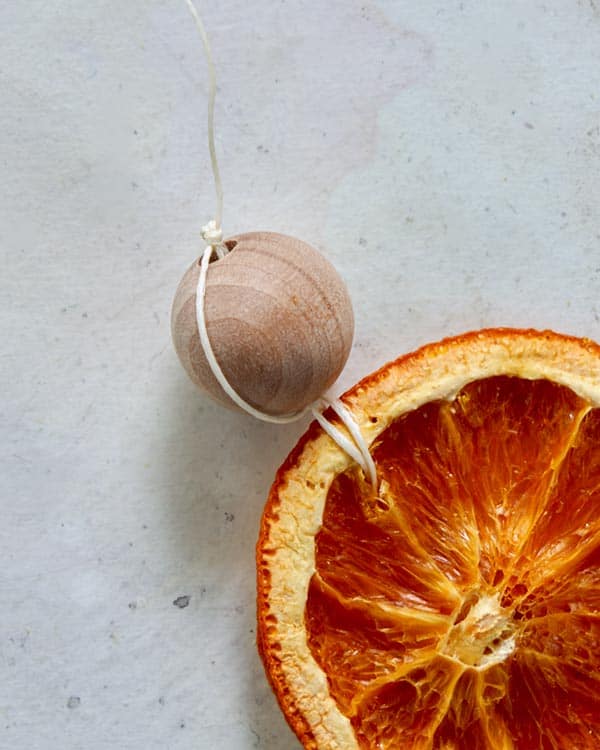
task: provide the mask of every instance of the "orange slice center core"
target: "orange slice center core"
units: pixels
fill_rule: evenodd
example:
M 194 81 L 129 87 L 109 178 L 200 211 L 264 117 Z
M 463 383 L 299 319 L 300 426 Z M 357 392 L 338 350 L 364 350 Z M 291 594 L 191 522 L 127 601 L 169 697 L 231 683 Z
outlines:
M 501 662 L 514 651 L 516 644 L 515 628 L 511 618 L 512 612 L 501 607 L 499 593 L 476 596 L 472 604 L 469 598 L 454 623 L 449 633 L 447 642 L 441 652 L 469 666 L 476 667 L 485 667 Z

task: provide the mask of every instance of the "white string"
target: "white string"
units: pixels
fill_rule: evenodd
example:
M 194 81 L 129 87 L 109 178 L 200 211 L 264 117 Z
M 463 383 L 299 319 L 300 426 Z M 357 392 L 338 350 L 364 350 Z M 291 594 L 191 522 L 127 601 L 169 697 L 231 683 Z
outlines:
M 229 383 L 216 358 L 208 335 L 205 317 L 205 303 L 207 270 L 213 253 L 220 259 L 227 255 L 228 249 L 223 243 L 222 222 L 223 193 L 215 146 L 214 117 L 216 90 L 216 74 L 209 41 L 203 22 L 192 0 L 185 0 L 202 39 L 207 61 L 209 78 L 208 97 L 208 143 L 216 194 L 216 211 L 215 218 L 202 227 L 202 236 L 207 245 L 202 257 L 196 295 L 196 316 L 200 340 L 205 356 L 213 374 L 224 391 L 237 406 L 252 416 L 262 421 L 279 424 L 290 423 L 299 419 L 310 411 L 327 434 L 360 466 L 373 487 L 377 487 L 377 476 L 375 464 L 356 421 L 339 399 L 330 400 L 324 396 L 308 407 L 293 413 L 282 415 L 270 415 L 257 409 L 243 399 Z M 345 426 L 352 439 L 350 439 L 324 417 L 323 412 L 328 407 L 332 408 Z
M 216 193 L 216 211 L 213 228 L 217 231 L 221 230 L 223 201 L 223 193 L 215 146 L 214 123 L 214 117 L 216 90 L 216 74 L 209 40 L 202 20 L 192 0 L 185 0 L 186 3 L 199 31 L 203 43 L 206 56 L 209 76 L 208 97 L 208 143 Z
M 378 487 L 376 467 L 368 446 L 355 419 L 339 399 L 330 400 L 325 397 L 321 397 L 319 406 L 315 405 L 312 409 L 312 414 L 327 434 L 352 458 L 358 463 L 373 487 Z M 322 409 L 330 406 L 340 418 L 349 432 L 354 442 L 350 440 L 338 429 L 323 416 Z
M 196 315 L 200 341 L 208 363 L 214 376 L 224 391 L 235 404 L 250 415 L 262 421 L 278 424 L 290 423 L 298 420 L 310 411 L 327 434 L 360 466 L 373 487 L 377 487 L 377 474 L 375 465 L 367 444 L 354 417 L 340 400 L 322 397 L 313 404 L 299 411 L 283 415 L 273 415 L 262 412 L 244 400 L 230 384 L 216 359 L 208 334 L 205 315 L 206 280 L 210 261 L 214 252 L 218 252 L 218 247 L 209 244 L 202 255 L 196 295 Z M 352 439 L 350 439 L 324 417 L 323 412 L 328 406 L 333 409 L 347 429 Z

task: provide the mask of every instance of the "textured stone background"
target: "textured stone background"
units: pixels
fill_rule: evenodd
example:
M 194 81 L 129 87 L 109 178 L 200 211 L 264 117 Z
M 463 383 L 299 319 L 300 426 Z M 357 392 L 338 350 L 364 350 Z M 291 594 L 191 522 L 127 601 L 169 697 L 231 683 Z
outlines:
M 270 695 L 255 649 L 253 551 L 261 508 L 275 470 L 304 427 L 276 428 L 221 410 L 194 391 L 175 359 L 169 340 L 169 306 L 180 275 L 201 249 L 198 232 L 214 209 L 205 141 L 206 69 L 196 30 L 180 0 L 33 0 L 0 5 L 0 196 L 1 308 L 0 746 L 22 750 L 213 750 L 293 750 L 298 747 Z M 543 326 L 600 339 L 600 0 L 521 0 L 328 1 L 209 1 L 202 3 L 220 77 L 216 127 L 224 182 L 226 233 L 265 228 L 296 235 L 322 249 L 344 275 L 356 304 L 357 340 L 340 389 L 396 355 L 446 335 L 489 325 Z

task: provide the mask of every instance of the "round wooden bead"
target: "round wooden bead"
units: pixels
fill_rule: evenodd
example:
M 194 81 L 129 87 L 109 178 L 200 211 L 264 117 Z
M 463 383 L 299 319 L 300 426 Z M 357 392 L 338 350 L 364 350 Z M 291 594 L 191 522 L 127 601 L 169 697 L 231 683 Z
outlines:
M 289 414 L 302 409 L 314 401 L 336 380 L 348 357 L 352 343 L 354 322 L 351 302 L 345 285 L 331 264 L 317 251 L 305 243 L 285 235 L 267 232 L 252 232 L 233 237 L 225 242 L 230 251 L 224 258 L 212 261 L 208 267 L 204 308 L 207 331 L 216 358 L 228 382 L 245 401 L 257 409 L 271 415 Z M 221 387 L 211 371 L 200 343 L 196 315 L 196 291 L 201 262 L 197 259 L 186 272 L 176 292 L 171 317 L 172 335 L 176 351 L 190 378 L 217 400 L 232 408 L 237 408 Z

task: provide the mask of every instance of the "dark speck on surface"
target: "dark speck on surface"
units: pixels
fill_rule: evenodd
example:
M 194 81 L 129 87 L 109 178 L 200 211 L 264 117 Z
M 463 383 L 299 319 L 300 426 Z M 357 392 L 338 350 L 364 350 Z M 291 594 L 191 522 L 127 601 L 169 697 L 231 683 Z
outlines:
M 178 597 L 173 601 L 173 605 L 181 609 L 186 608 L 189 604 L 191 597 L 188 595 L 183 595 Z
M 70 696 L 67 702 L 67 707 L 70 709 L 74 709 L 80 706 L 81 701 L 80 697 L 76 696 Z
M 165 700 L 163 696 L 159 697 L 158 702 L 161 706 L 164 706 L 165 704 Z
M 233 522 L 233 521 L 235 517 L 234 513 L 226 512 L 224 514 L 227 522 Z
M 135 601 L 128 603 L 128 606 L 130 610 L 134 610 L 137 609 L 137 604 Z
M 526 122 L 525 121 L 524 126 L 529 129 L 534 129 L 534 128 L 533 124 L 529 123 L 530 122 Z

